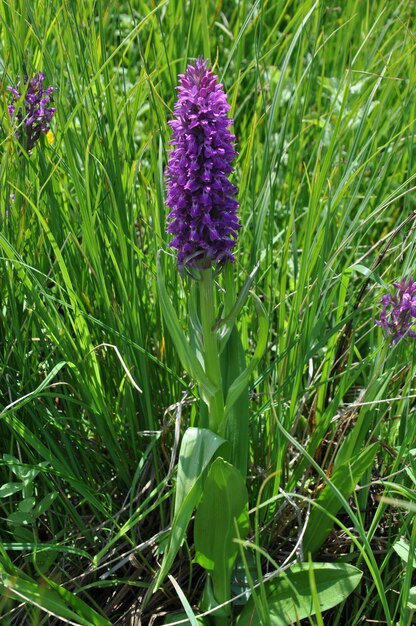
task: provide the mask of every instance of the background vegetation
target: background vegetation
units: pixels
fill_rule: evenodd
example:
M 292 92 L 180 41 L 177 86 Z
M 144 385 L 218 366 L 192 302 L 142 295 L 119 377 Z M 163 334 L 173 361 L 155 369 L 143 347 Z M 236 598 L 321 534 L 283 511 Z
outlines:
M 249 491 L 251 507 L 248 555 L 240 570 L 255 581 L 311 551 L 316 561 L 346 561 L 365 572 L 352 597 L 312 623 L 355 625 L 364 623 L 411 624 L 415 600 L 411 593 L 413 575 L 416 424 L 414 413 L 415 350 L 412 341 L 389 345 L 374 322 L 380 311 L 379 300 L 394 279 L 415 275 L 415 6 L 413 1 L 349 0 L 342 2 L 305 0 L 114 2 L 104 1 L 0 1 L 1 142 L 0 155 L 0 540 L 1 624 L 94 624 L 98 613 L 114 624 L 159 624 L 182 605 L 170 580 L 155 595 L 148 592 L 159 567 L 169 525 L 180 434 L 198 415 L 197 389 L 182 371 L 160 313 L 155 276 L 156 252 L 167 247 L 163 178 L 177 75 L 198 55 L 210 59 L 229 96 L 239 151 L 234 181 L 239 187 L 241 227 L 234 276 L 238 288 L 259 262 L 254 288 L 269 313 L 269 345 L 252 381 Z M 30 156 L 21 151 L 7 109 L 11 96 L 5 87 L 39 71 L 46 73 L 45 85 L 54 85 L 53 142 L 43 137 Z M 183 549 L 171 571 L 192 607 L 197 607 L 202 587 L 202 571 L 194 564 L 191 540 Z M 181 281 L 173 255 L 165 264 L 168 292 L 181 319 L 187 319 L 186 283 Z M 257 326 L 255 307 L 245 307 L 239 326 L 247 356 L 253 349 Z M 323 508 L 338 518 L 333 531 Z M 379 496 L 402 501 L 393 505 Z

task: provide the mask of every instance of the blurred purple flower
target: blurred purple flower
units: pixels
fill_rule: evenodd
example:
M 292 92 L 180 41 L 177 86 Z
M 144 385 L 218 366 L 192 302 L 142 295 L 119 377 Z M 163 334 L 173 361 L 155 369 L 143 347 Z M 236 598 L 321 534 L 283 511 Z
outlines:
M 178 99 L 174 108 L 175 119 L 169 123 L 173 131 L 170 143 L 173 147 L 170 152 L 166 169 L 167 195 L 167 205 L 171 210 L 168 216 L 167 232 L 174 236 L 169 245 L 178 250 L 178 265 L 180 269 L 185 266 L 202 269 L 234 260 L 232 251 L 239 226 L 237 214 L 238 202 L 234 199 L 237 189 L 227 178 L 233 171 L 232 163 L 236 155 L 234 144 L 235 137 L 228 129 L 234 122 L 227 115 L 230 108 L 222 85 L 208 67 L 208 63 L 199 57 L 193 65 L 188 65 L 185 74 L 179 76 Z
M 26 148 L 29 153 L 42 133 L 47 134 L 50 129 L 49 123 L 57 109 L 46 105 L 53 101 L 52 94 L 54 88 L 51 86 L 45 89 L 43 88 L 44 74 L 39 72 L 31 79 L 26 78 L 21 89 L 21 81 L 19 80 L 16 87 L 8 86 L 7 89 L 13 94 L 13 104 L 8 106 L 10 116 L 18 121 L 18 128 L 15 134 L 18 139 L 21 135 L 20 125 L 24 124 L 26 131 Z M 24 94 L 24 100 L 21 107 L 16 108 L 16 103 L 21 99 Z
M 10 193 L 9 198 L 11 203 L 10 207 L 12 206 L 15 200 L 15 195 L 14 193 Z M 9 207 L 6 207 L 6 218 L 10 217 L 9 216 Z
M 416 338 L 416 333 L 411 329 L 416 323 L 416 283 L 411 279 L 403 278 L 400 283 L 394 281 L 393 285 L 397 291 L 392 295 L 388 294 L 383 296 L 380 302 L 383 305 L 379 320 L 376 320 L 376 324 L 383 328 L 387 335 L 391 335 L 393 344 L 395 344 L 404 337 Z

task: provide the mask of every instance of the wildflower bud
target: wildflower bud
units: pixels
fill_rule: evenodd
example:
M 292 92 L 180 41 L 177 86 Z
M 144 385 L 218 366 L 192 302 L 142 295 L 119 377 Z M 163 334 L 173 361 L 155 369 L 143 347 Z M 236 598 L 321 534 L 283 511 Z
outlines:
M 171 210 L 168 216 L 167 232 L 173 236 L 170 246 L 178 250 L 178 266 L 203 269 L 235 259 L 232 253 L 239 225 L 237 216 L 238 202 L 233 198 L 238 190 L 227 178 L 233 171 L 232 163 L 236 155 L 234 144 L 235 136 L 228 130 L 234 121 L 227 116 L 230 107 L 222 86 L 203 59 L 199 58 L 194 65 L 188 65 L 185 74 L 179 76 L 178 98 L 174 109 L 175 119 L 169 123 L 173 131 L 170 143 L 173 147 L 170 153 L 165 174 L 167 183 L 167 205 Z

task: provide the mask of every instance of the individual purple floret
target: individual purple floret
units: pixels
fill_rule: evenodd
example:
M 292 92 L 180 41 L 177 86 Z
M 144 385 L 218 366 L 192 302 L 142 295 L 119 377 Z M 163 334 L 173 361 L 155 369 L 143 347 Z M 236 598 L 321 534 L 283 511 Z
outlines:
M 26 148 L 29 153 L 42 133 L 45 134 L 50 130 L 49 123 L 57 109 L 46 105 L 53 101 L 52 94 L 54 88 L 51 86 L 43 90 L 44 73 L 39 72 L 31 79 L 26 78 L 22 90 L 20 79 L 16 87 L 8 86 L 7 88 L 12 94 L 14 103 L 18 102 L 24 93 L 24 103 L 16 109 L 16 105 L 12 104 L 8 106 L 9 113 L 11 117 L 16 119 L 18 123 L 18 128 L 15 134 L 17 138 L 21 138 L 21 127 L 23 123 L 26 130 Z
M 184 267 L 203 269 L 229 261 L 235 261 L 232 251 L 239 226 L 237 212 L 239 204 L 233 197 L 237 192 L 237 188 L 227 178 L 233 170 L 232 163 L 236 155 L 234 144 L 235 136 L 228 130 L 234 121 L 226 115 L 230 109 L 222 85 L 208 67 L 208 63 L 199 57 L 193 65 L 188 65 L 185 74 L 179 76 L 178 99 L 174 108 L 175 119 L 169 123 L 173 131 L 170 143 L 173 147 L 170 153 L 165 174 L 167 183 L 167 205 L 171 210 L 168 216 L 167 232 L 174 236 L 169 245 L 178 250 L 178 265 L 180 269 Z
M 393 285 L 398 291 L 391 295 L 384 295 L 380 302 L 383 306 L 379 320 L 376 320 L 376 324 L 382 327 L 388 335 L 391 335 L 393 344 L 396 344 L 401 338 L 405 337 L 416 338 L 416 333 L 411 329 L 416 323 L 416 282 L 410 279 L 403 278 L 400 283 L 394 281 Z

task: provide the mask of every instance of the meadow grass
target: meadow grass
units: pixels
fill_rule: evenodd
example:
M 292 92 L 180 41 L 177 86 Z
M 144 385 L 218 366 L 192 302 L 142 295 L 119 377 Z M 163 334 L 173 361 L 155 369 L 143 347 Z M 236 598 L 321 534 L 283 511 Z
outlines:
M 354 564 L 365 573 L 353 595 L 341 605 L 301 623 L 353 626 L 368 623 L 411 625 L 416 604 L 414 585 L 415 524 L 415 348 L 411 340 L 392 345 L 375 324 L 381 298 L 400 277 L 415 275 L 415 3 L 350 0 L 341 3 L 304 0 L 111 2 L 103 0 L 72 2 L 0 0 L 1 141 L 0 160 L 0 368 L 0 512 L 1 624 L 96 624 L 97 613 L 113 624 L 160 624 L 187 601 L 197 615 L 202 588 L 202 570 L 193 563 L 192 537 L 184 546 L 161 590 L 150 594 L 169 530 L 179 441 L 186 426 L 196 424 L 200 406 L 196 385 L 183 371 L 161 314 L 156 281 L 156 254 L 168 250 L 164 175 L 177 76 L 198 55 L 210 60 L 229 94 L 239 155 L 233 182 L 239 186 L 240 222 L 234 277 L 237 290 L 259 263 L 253 288 L 267 310 L 270 327 L 267 349 L 250 387 L 250 467 L 247 483 L 250 501 L 250 535 L 243 544 L 240 571 L 267 615 L 264 579 L 277 568 L 298 558 Z M 42 137 L 30 156 L 19 146 L 7 109 L 11 97 L 6 87 L 41 70 L 54 90 L 53 143 Z M 165 260 L 166 288 L 180 319 L 187 320 L 187 281 L 181 281 L 173 254 Z M 245 354 L 253 353 L 257 330 L 256 308 L 249 302 L 238 321 Z

